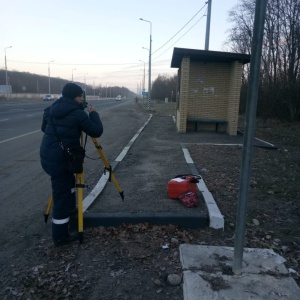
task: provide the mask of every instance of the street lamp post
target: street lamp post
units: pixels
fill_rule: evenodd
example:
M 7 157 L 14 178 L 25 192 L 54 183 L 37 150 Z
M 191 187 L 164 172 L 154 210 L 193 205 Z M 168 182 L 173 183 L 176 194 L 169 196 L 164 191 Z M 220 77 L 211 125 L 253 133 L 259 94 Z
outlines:
M 144 69 L 143 82 L 143 99 L 144 99 L 145 85 L 145 62 L 141 60 L 138 60 L 144 63 Z
M 149 48 L 143 47 L 141 48 L 148 51 L 149 51 Z M 148 77 L 149 75 L 149 68 L 148 70 Z M 149 84 L 149 81 L 148 82 Z M 149 107 L 148 108 L 149 110 Z
M 6 95 L 7 101 L 8 99 L 8 93 L 9 95 L 8 86 L 8 81 L 7 66 L 6 53 L 6 49 L 12 48 L 12 46 L 11 46 L 4 48 L 5 56 L 5 62 L 6 78 L 6 92 L 7 90 Z
M 72 83 L 73 81 L 73 71 L 77 69 L 75 68 L 73 69 L 72 70 Z
M 84 77 L 85 89 L 85 93 L 86 91 L 86 75 L 88 75 L 88 73 L 85 73 Z
M 49 94 L 51 94 L 50 81 L 50 63 L 55 61 L 53 60 L 51 61 L 49 61 L 48 64 L 48 74 L 49 84 L 49 88 L 48 91 L 49 89 Z
M 141 21 L 144 21 L 150 23 L 150 40 L 149 57 L 149 70 L 148 87 L 148 109 L 150 109 L 151 93 L 151 63 L 152 41 L 152 23 L 150 21 L 140 18 Z

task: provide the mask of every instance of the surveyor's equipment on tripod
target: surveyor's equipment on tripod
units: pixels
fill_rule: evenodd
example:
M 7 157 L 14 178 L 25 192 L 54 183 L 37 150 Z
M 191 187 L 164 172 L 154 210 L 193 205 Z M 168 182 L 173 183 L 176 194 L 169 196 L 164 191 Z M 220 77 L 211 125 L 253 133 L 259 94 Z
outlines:
M 77 190 L 78 213 L 78 232 L 79 242 L 82 243 L 83 239 L 83 190 L 86 186 L 84 183 L 84 172 L 76 174 L 76 182 L 75 186 Z M 105 167 L 104 172 L 108 171 L 109 173 L 109 181 L 113 181 L 123 201 L 124 201 L 124 193 L 119 184 L 112 170 L 112 168 L 105 156 L 102 148 L 96 138 L 92 138 L 92 140 L 102 160 Z M 50 212 L 53 202 L 53 197 L 51 194 L 47 207 L 46 212 L 44 215 L 45 219 L 45 223 L 47 223 Z M 83 145 L 83 138 L 81 134 L 81 145 Z M 85 141 L 86 143 L 86 138 Z

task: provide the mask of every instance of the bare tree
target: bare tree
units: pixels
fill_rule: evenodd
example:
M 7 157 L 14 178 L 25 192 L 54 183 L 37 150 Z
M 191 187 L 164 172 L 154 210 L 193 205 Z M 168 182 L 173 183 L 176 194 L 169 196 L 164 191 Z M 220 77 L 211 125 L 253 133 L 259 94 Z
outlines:
M 152 98 L 160 100 L 167 98 L 171 99 L 171 101 L 175 101 L 176 90 L 177 78 L 177 74 L 172 77 L 171 77 L 167 75 L 158 75 L 158 76 L 154 81 L 152 85 L 152 90 L 151 92 Z
M 300 58 L 300 0 L 273 0 L 268 2 L 266 18 L 262 57 L 262 66 L 260 92 L 260 96 L 258 106 L 258 113 L 263 116 L 283 118 L 293 120 L 300 119 L 300 80 L 299 76 L 300 70 L 299 64 Z M 253 27 L 255 0 L 243 0 L 229 12 L 229 20 L 233 25 L 229 32 L 227 44 L 233 52 L 250 53 L 253 31 Z M 248 75 L 246 68 L 245 77 L 245 83 Z
M 10 84 L 11 84 L 13 93 L 35 93 L 39 94 L 48 93 L 48 77 L 43 75 L 33 74 L 28 72 L 8 71 L 8 75 Z M 87 93 L 89 95 L 95 95 L 104 97 L 105 93 L 106 87 L 102 87 L 101 84 L 97 86 L 86 85 L 83 83 L 77 82 L 79 84 L 86 87 Z M 51 92 L 55 94 L 60 94 L 64 86 L 68 81 L 64 79 L 58 78 L 51 78 Z M 124 87 L 114 86 L 116 87 L 112 87 L 113 95 L 114 97 L 120 93 L 123 97 L 134 97 L 135 93 Z M 0 85 L 5 85 L 5 70 L 0 68 Z

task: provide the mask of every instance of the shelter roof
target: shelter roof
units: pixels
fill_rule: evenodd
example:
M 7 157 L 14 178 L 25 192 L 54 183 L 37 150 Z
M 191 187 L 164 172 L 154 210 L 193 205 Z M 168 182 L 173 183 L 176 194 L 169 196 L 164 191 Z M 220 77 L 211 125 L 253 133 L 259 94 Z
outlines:
M 230 63 L 234 61 L 239 61 L 243 64 L 249 63 L 251 55 L 245 54 L 228 52 L 224 52 L 205 50 L 192 49 L 182 48 L 178 48 L 174 47 L 173 54 L 171 64 L 171 68 L 180 68 L 182 59 L 185 57 L 190 57 L 191 62 L 209 62 L 226 63 Z

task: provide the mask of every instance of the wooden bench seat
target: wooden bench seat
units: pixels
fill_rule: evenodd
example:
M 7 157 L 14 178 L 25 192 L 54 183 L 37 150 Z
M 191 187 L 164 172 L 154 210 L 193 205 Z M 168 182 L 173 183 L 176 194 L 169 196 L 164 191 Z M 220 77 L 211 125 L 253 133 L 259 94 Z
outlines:
M 201 123 L 214 123 L 216 124 L 216 128 L 215 131 L 218 132 L 219 132 L 220 128 L 220 124 L 225 124 L 229 123 L 225 120 L 221 120 L 217 119 L 217 120 L 210 119 L 194 118 L 189 118 L 188 117 L 187 122 L 191 122 L 195 123 L 195 131 L 198 131 L 199 125 Z

